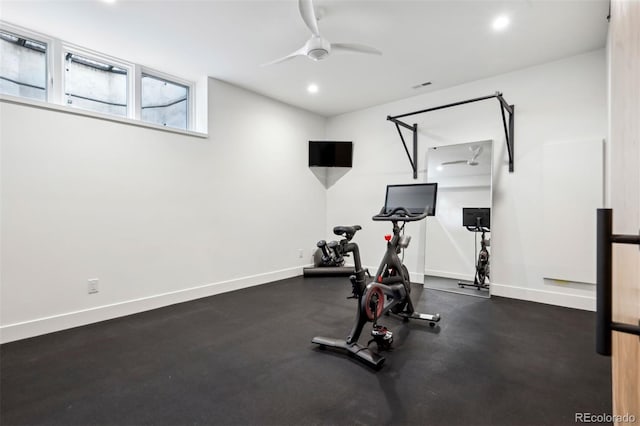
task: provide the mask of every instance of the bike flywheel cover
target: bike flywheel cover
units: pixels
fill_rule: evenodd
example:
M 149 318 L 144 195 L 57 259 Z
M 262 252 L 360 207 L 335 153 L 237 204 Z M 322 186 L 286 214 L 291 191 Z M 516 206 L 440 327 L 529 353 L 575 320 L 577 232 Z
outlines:
M 369 321 L 373 321 L 375 317 L 376 318 L 380 318 L 384 307 L 384 294 L 381 288 L 377 287 L 372 287 L 367 293 L 365 298 L 364 303 L 365 312 Z M 371 300 L 375 293 L 378 298 L 378 302 L 376 308 L 375 316 L 371 308 Z

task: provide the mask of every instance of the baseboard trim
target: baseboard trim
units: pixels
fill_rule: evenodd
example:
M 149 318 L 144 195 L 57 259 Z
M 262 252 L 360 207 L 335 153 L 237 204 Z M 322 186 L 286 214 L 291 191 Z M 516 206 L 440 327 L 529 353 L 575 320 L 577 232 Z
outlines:
M 453 272 L 426 269 L 424 276 L 432 276 L 446 278 L 454 279 L 464 281 L 469 281 L 473 282 L 474 278 L 474 274 L 461 274 Z
M 410 281 L 413 283 L 417 283 L 423 285 L 425 280 L 425 275 L 421 273 L 418 273 L 410 272 Z
M 279 280 L 302 275 L 303 266 L 291 268 L 203 285 L 161 294 L 77 311 L 0 326 L 0 343 L 6 343 L 107 320 L 138 313 L 171 305 L 223 293 L 259 285 Z
M 584 310 L 591 311 L 596 311 L 596 297 L 591 297 L 544 290 L 527 288 L 494 283 L 491 283 L 491 295 L 535 302 Z

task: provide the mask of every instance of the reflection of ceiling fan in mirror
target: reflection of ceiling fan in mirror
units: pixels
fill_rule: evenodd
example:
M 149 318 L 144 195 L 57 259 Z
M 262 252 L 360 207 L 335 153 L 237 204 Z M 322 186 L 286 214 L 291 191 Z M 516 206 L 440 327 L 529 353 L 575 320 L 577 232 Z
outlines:
M 483 150 L 483 146 L 477 145 L 479 146 L 470 146 L 469 149 L 472 154 L 471 158 L 467 160 L 461 160 L 442 162 L 440 166 L 444 166 L 458 164 L 465 164 L 471 166 L 476 166 L 479 164 L 477 159 Z

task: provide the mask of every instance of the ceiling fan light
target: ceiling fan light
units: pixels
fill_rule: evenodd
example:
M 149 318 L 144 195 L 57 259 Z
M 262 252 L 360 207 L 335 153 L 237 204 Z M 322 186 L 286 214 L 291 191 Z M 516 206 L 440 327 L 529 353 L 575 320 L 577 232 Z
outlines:
M 313 60 L 318 61 L 326 58 L 327 57 L 329 52 L 325 49 L 321 48 L 317 49 L 314 49 L 309 51 L 307 56 Z

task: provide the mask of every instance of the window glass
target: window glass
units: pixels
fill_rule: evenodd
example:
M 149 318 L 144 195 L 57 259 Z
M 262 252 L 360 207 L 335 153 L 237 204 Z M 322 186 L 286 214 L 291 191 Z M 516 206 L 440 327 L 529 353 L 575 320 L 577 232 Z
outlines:
M 141 97 L 141 119 L 144 121 L 175 128 L 183 129 L 187 129 L 188 125 L 188 87 L 159 78 L 142 74 Z
M 104 113 L 122 116 L 127 116 L 127 80 L 128 74 L 127 70 L 102 61 L 81 56 L 74 53 L 67 53 L 65 59 L 65 96 L 67 104 L 74 107 Z
M 65 104 L 70 107 L 118 116 L 139 119 L 145 122 L 188 131 L 193 111 L 191 85 L 176 77 L 166 76 L 160 72 L 153 71 L 138 73 L 138 65 L 70 45 L 61 40 L 39 35 L 33 32 L 2 24 L 0 31 L 0 94 Z M 64 66 L 51 68 L 51 60 L 61 58 Z M 129 79 L 135 73 L 135 82 Z
M 46 57 L 47 51 L 47 44 L 5 32 L 0 30 L 0 93 L 46 101 L 47 95 L 46 87 L 47 63 Z

